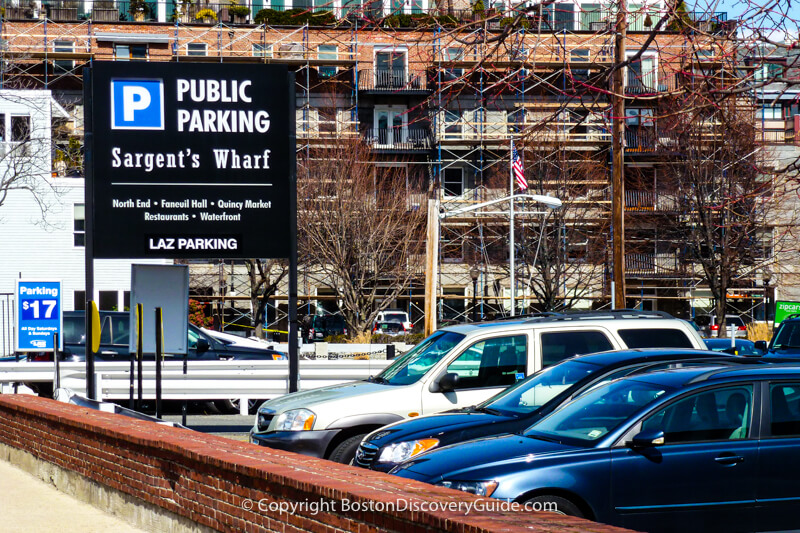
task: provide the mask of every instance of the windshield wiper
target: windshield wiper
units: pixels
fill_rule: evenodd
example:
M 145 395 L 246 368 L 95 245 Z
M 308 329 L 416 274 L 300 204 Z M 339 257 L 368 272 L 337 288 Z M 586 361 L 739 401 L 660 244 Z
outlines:
M 557 444 L 562 444 L 562 442 L 556 438 L 543 436 L 538 434 L 533 434 L 523 433 L 523 436 L 534 439 L 541 440 L 548 442 L 559 443 Z
M 498 410 L 483 406 L 478 407 L 478 406 L 472 408 L 472 411 L 485 413 L 497 416 L 502 416 L 502 412 Z

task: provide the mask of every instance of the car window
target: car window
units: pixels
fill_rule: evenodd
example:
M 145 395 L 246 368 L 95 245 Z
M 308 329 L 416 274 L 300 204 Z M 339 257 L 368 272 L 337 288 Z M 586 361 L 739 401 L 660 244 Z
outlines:
M 447 372 L 458 373 L 459 379 L 456 389 L 509 386 L 524 378 L 526 374 L 527 358 L 527 335 L 500 337 L 483 340 L 472 345 L 447 367 Z
M 112 341 L 114 345 L 121 345 L 128 346 L 130 342 L 130 325 L 128 317 L 116 317 L 116 316 L 111 319 L 112 333 Z
M 800 348 L 800 322 L 783 323 L 772 345 L 777 349 L 786 348 Z
M 665 444 L 744 439 L 749 435 L 752 413 L 752 385 L 745 385 L 704 391 L 687 397 L 677 401 L 646 419 L 642 426 L 643 430 L 663 431 L 665 435 Z
M 428 371 L 432 367 L 450 353 L 453 348 L 463 339 L 464 335 L 448 331 L 442 331 L 434 333 L 422 341 L 414 348 L 404 354 L 375 377 L 377 381 L 392 385 L 406 385 L 419 381 Z
M 406 315 L 402 313 L 386 313 L 383 318 L 384 322 L 385 321 L 403 322 L 406 321 Z
M 604 386 L 582 395 L 526 430 L 525 435 L 547 439 L 553 439 L 570 444 L 590 446 L 621 425 L 639 410 L 656 400 L 668 391 L 669 387 L 631 379 L 612 382 Z
M 482 405 L 495 410 L 516 413 L 529 413 L 542 406 L 560 393 L 599 369 L 597 365 L 571 360 L 567 360 L 537 372 L 519 384 L 504 391 Z
M 110 316 L 101 317 L 101 325 L 100 344 L 108 345 L 112 344 L 112 321 Z
M 83 344 L 85 340 L 84 337 L 84 317 L 64 317 L 63 322 L 64 334 L 64 342 L 68 344 Z
M 547 367 L 573 356 L 610 350 L 614 348 L 605 334 L 599 331 L 570 331 L 568 332 L 544 332 L 540 336 L 542 359 L 542 368 Z
M 796 384 L 772 384 L 770 387 L 771 417 L 770 426 L 770 434 L 773 436 L 800 436 L 800 385 Z
M 618 332 L 622 339 L 629 348 L 652 348 L 656 347 L 673 348 L 693 348 L 693 345 L 686 333 L 679 329 L 671 328 L 647 328 L 645 329 L 620 329 Z

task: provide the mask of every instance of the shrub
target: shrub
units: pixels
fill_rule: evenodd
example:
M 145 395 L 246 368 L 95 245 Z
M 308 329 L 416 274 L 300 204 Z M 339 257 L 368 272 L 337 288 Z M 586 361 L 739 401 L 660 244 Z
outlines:
M 228 13 L 233 16 L 245 17 L 250 14 L 250 8 L 246 6 L 242 5 L 231 5 L 228 9 Z
M 195 16 L 195 20 L 211 19 L 216 21 L 217 17 L 216 13 L 212 10 L 207 8 L 199 11 Z
M 327 25 L 335 23 L 336 19 L 332 12 L 326 11 L 311 13 L 303 9 L 297 8 L 284 11 L 277 11 L 270 9 L 263 9 L 258 11 L 253 19 L 256 24 L 281 25 L 302 25 L 306 23 L 310 25 Z
M 754 341 L 763 340 L 769 342 L 772 336 L 772 328 L 770 324 L 765 322 L 754 322 L 747 325 L 747 339 Z
M 412 27 L 413 23 L 412 16 L 407 14 L 398 14 L 387 17 L 384 21 L 384 25 L 388 27 L 397 28 L 407 28 Z

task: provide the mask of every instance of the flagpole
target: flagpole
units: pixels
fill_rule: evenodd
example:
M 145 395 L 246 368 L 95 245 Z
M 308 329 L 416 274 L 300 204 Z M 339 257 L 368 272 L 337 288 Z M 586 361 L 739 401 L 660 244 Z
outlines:
M 510 285 L 510 289 L 511 305 L 510 316 L 515 316 L 515 245 L 514 222 L 514 193 L 514 172 L 513 167 L 514 163 L 513 159 L 514 145 L 513 136 L 511 139 L 511 147 L 509 153 L 510 197 Z

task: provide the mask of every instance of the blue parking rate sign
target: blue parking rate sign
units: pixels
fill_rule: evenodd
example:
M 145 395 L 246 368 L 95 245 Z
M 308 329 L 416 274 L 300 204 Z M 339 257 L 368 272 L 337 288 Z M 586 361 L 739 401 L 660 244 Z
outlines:
M 53 333 L 59 333 L 59 346 L 63 347 L 62 330 L 63 332 L 62 313 L 61 281 L 23 280 L 19 278 L 16 282 L 17 320 L 16 351 L 53 351 Z
M 136 79 L 112 79 L 111 84 L 111 128 L 129 130 L 164 130 L 164 89 L 163 80 L 157 79 L 150 80 Z

